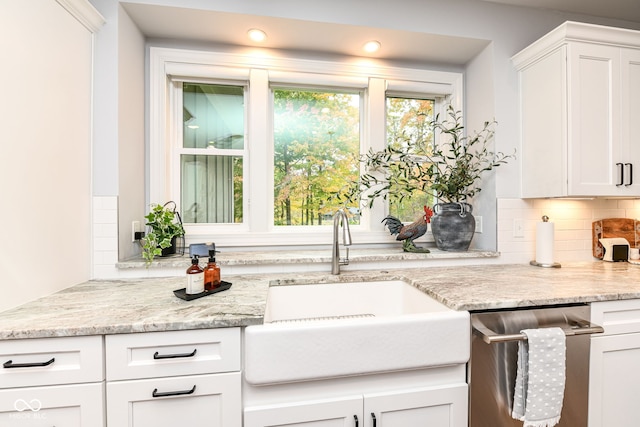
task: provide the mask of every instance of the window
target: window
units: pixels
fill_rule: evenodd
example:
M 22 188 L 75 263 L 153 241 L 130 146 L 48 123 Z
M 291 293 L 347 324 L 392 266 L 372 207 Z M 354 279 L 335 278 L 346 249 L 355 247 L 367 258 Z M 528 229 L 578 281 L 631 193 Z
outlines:
M 434 119 L 435 99 L 420 99 L 397 96 L 388 96 L 386 100 L 386 133 L 387 145 L 394 146 L 401 146 L 410 141 L 418 146 L 418 151 L 428 155 L 432 154 L 432 147 L 434 143 L 434 133 L 432 127 L 428 124 Z M 413 198 L 390 204 L 389 213 L 405 222 L 415 221 L 417 215 L 422 215 L 424 205 L 431 206 L 435 203 L 433 194 L 422 193 L 414 196 Z
M 152 47 L 150 52 L 149 145 L 149 204 L 176 200 L 185 223 L 186 243 L 214 241 L 221 246 L 240 246 L 244 248 L 271 246 L 329 245 L 332 215 L 340 205 L 331 198 L 340 186 L 357 179 L 360 167 L 358 156 L 370 149 L 380 150 L 388 143 L 400 143 L 402 134 L 421 134 L 426 144 L 433 142 L 433 136 L 423 125 L 446 101 L 461 106 L 462 75 L 458 73 L 387 67 L 347 62 L 316 61 L 288 58 Z M 425 200 L 415 199 L 396 207 L 381 203 L 360 213 L 356 206 L 350 208 L 353 240 L 358 243 L 392 242 L 393 238 L 380 223 L 389 211 L 407 221 L 413 220 L 414 203 L 421 208 Z
M 180 197 L 183 221 L 187 223 L 241 223 L 243 219 L 243 182 L 244 132 L 244 88 L 240 86 L 188 83 L 182 83 L 183 137 L 179 152 L 180 160 Z
M 333 196 L 348 181 L 358 179 L 357 159 L 360 153 L 360 94 L 329 91 L 293 89 L 274 89 L 274 96 L 274 225 L 326 225 L 341 205 Z M 351 222 L 357 223 L 357 216 Z

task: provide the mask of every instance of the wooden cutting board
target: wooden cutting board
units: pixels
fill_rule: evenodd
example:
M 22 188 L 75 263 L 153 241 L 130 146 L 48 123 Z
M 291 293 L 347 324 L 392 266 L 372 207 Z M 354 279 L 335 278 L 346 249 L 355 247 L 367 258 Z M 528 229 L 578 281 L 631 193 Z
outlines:
M 604 255 L 604 249 L 599 241 L 600 238 L 606 238 L 621 237 L 626 239 L 632 248 L 639 247 L 640 241 L 640 222 L 634 219 L 624 218 L 610 218 L 592 222 L 593 244 L 593 255 L 595 258 L 602 259 Z

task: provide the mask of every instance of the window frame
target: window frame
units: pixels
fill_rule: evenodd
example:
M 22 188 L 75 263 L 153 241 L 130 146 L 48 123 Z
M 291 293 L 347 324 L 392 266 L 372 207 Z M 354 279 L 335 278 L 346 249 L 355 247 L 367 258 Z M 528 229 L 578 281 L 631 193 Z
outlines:
M 273 226 L 273 162 L 263 159 L 273 159 L 272 86 L 319 87 L 336 90 L 363 90 L 361 116 L 361 152 L 383 149 L 386 142 L 386 96 L 421 97 L 435 97 L 437 110 L 450 102 L 457 110 L 463 106 L 463 73 L 396 67 L 355 59 L 340 61 L 312 60 L 278 56 L 267 53 L 256 55 L 231 52 L 212 52 L 160 47 L 149 47 L 149 91 L 147 205 L 173 200 L 179 203 L 179 166 L 171 149 L 182 134 L 182 126 L 172 122 L 176 105 L 172 82 L 177 80 L 246 86 L 246 115 L 244 157 L 244 190 L 245 194 L 243 224 L 185 224 L 186 244 L 213 240 L 220 246 L 230 247 L 257 248 L 268 246 L 272 248 L 285 248 L 293 246 L 325 246 L 330 244 L 332 229 L 331 225 L 297 226 Z M 371 209 L 363 213 L 360 225 L 352 227 L 353 241 L 358 244 L 373 244 L 394 242 L 394 238 L 380 224 L 387 211 L 386 203 L 378 203 Z

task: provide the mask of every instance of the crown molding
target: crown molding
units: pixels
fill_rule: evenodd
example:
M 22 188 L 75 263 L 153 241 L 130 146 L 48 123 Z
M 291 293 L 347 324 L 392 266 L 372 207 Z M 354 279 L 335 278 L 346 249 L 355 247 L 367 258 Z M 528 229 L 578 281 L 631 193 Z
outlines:
M 91 32 L 96 33 L 102 26 L 106 22 L 102 15 L 98 12 L 88 0 L 56 0 L 57 2 Z

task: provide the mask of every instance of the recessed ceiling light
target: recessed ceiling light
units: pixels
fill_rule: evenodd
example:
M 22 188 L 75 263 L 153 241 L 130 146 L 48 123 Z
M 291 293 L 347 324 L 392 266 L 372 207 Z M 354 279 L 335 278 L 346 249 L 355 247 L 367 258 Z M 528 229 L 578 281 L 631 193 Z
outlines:
M 380 42 L 374 40 L 366 43 L 363 47 L 364 51 L 365 51 L 369 53 L 373 53 L 379 50 L 381 46 Z
M 250 29 L 247 34 L 252 41 L 258 42 L 262 42 L 266 40 L 267 36 L 265 32 L 259 29 Z

